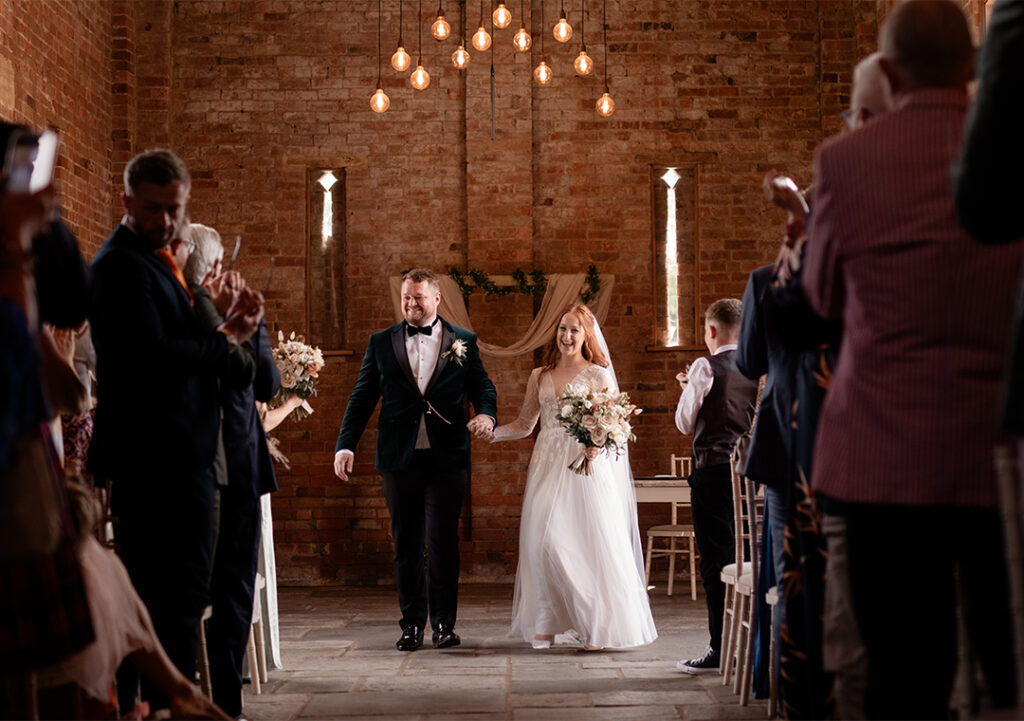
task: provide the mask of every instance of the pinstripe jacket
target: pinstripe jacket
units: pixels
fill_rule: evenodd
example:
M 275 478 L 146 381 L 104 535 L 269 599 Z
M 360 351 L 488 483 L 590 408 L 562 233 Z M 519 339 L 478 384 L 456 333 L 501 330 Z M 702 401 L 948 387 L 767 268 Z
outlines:
M 967 93 L 953 89 L 928 89 L 899 96 L 894 110 L 856 131 L 824 143 L 815 156 L 816 197 L 805 257 L 804 287 L 811 305 L 824 316 L 843 318 L 842 346 L 820 419 L 812 477 L 815 488 L 837 500 L 862 503 L 994 507 L 997 502 L 992 459 L 993 445 L 1006 440 L 998 424 L 999 401 L 1022 245 L 983 246 L 973 241 L 956 222 L 949 172 L 958 152 L 967 105 Z

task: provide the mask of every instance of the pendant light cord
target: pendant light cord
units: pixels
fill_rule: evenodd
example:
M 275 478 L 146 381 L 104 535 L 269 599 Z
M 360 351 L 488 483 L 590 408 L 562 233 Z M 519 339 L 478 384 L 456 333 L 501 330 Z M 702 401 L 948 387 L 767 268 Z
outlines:
M 602 27 L 603 33 L 604 79 L 605 93 L 608 93 L 607 67 L 607 53 L 608 49 L 607 42 L 607 22 L 606 18 L 607 0 L 603 0 L 603 4 Z
M 417 24 L 418 30 L 418 66 L 422 66 L 422 0 L 419 0 Z
M 382 0 L 378 0 L 378 82 L 377 84 L 379 89 L 381 85 L 382 72 L 381 70 L 382 64 L 382 53 L 381 38 L 382 22 L 381 18 L 382 14 Z

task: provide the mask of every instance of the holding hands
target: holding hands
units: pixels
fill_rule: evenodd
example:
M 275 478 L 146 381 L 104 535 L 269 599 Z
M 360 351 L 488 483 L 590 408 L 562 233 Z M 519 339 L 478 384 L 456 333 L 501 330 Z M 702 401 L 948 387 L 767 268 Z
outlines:
M 487 415 L 482 414 L 478 414 L 468 421 L 467 428 L 476 438 L 491 441 L 494 437 L 494 432 L 495 423 L 494 419 Z

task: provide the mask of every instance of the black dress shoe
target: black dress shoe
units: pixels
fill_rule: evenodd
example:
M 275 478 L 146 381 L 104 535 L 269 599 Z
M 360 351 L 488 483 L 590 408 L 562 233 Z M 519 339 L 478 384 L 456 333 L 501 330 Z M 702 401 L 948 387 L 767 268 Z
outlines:
M 410 624 L 404 628 L 401 638 L 396 643 L 396 648 L 400 651 L 413 651 L 421 647 L 423 643 L 423 627 L 417 624 Z
M 461 638 L 454 632 L 453 627 L 444 624 L 438 624 L 434 629 L 432 639 L 434 648 L 449 648 L 461 645 Z

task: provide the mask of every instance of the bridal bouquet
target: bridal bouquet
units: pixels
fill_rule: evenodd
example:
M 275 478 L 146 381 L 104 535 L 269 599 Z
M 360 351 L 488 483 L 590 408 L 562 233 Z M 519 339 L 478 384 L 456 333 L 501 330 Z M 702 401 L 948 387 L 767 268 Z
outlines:
M 281 377 L 281 387 L 274 400 L 276 407 L 285 395 L 295 395 L 304 401 L 289 414 L 293 420 L 301 420 L 309 416 L 314 411 L 305 400 L 316 394 L 316 382 L 319 371 L 325 366 L 321 349 L 306 344 L 303 337 L 292 332 L 286 341 L 283 332 L 279 331 L 278 336 L 279 342 L 273 350 L 273 355 Z
M 622 453 L 629 441 L 636 441 L 629 420 L 634 415 L 638 415 L 643 411 L 630 403 L 628 393 L 610 393 L 607 388 L 597 392 L 590 392 L 569 384 L 561 399 L 562 407 L 556 418 L 565 428 L 567 433 L 583 444 L 584 450 L 576 460 L 568 466 L 570 470 L 583 475 L 591 475 L 591 460 L 586 457 L 585 449 L 594 447 L 605 449 L 618 455 Z

